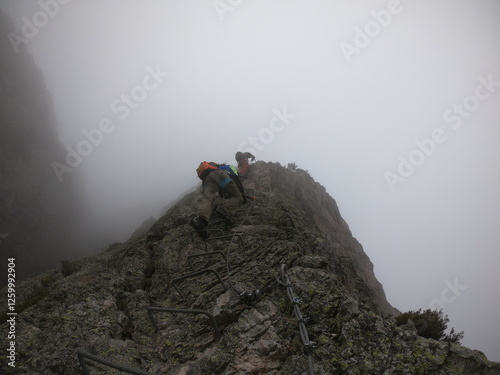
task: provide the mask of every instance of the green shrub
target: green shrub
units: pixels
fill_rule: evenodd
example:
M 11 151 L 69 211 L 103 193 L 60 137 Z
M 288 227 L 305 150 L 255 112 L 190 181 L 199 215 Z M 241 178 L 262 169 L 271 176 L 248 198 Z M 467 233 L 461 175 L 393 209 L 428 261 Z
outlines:
M 448 316 L 443 314 L 442 310 L 438 311 L 429 309 L 425 310 L 420 309 L 417 311 L 409 311 L 400 315 L 396 319 L 398 326 L 404 325 L 410 320 L 412 321 L 417 331 L 418 335 L 427 338 L 454 343 L 460 343 L 460 341 L 465 336 L 463 331 L 456 333 L 453 327 L 448 335 L 445 333 L 449 321 Z

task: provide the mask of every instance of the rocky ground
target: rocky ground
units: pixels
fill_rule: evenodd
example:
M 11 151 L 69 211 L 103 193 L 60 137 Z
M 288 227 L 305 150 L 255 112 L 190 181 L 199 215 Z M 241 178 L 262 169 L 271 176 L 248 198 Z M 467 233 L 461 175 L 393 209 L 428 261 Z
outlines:
M 317 374 L 472 374 L 477 375 L 500 374 L 500 365 L 488 361 L 484 354 L 459 345 L 419 337 L 412 323 L 397 327 L 394 316 L 397 312 L 386 300 L 383 289 L 374 276 L 372 264 L 342 218 L 335 202 L 304 170 L 293 171 L 272 163 L 258 162 L 252 166 L 251 177 L 244 182 L 247 192 L 256 197 L 239 212 L 239 226 L 228 231 L 215 219 L 211 225 L 212 239 L 204 243 L 191 230 L 187 220 L 194 214 L 199 191 L 186 195 L 148 230 L 125 243 L 112 245 L 100 255 L 75 262 L 64 262 L 62 266 L 18 285 L 15 329 L 16 369 L 10 368 L 5 350 L 0 356 L 1 374 L 82 374 L 77 354 L 83 352 L 144 373 L 172 375 Z M 91 374 L 118 373 L 87 358 L 84 362 Z M 2 348 L 8 347 L 6 340 L 9 324 L 4 322 L 0 340 Z M 159 311 L 165 308 L 183 311 Z

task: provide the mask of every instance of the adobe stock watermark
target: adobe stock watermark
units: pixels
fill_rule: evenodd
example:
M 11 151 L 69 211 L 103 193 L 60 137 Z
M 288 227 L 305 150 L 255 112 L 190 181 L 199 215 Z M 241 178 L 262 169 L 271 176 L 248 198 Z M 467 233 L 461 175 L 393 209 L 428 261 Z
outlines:
M 391 192 L 395 192 L 397 184 L 403 183 L 436 152 L 438 145 L 445 143 L 449 138 L 449 134 L 447 134 L 450 130 L 444 127 L 436 127 L 431 132 L 429 137 L 422 139 L 416 139 L 414 142 L 416 147 L 406 156 L 398 155 L 398 164 L 395 171 L 387 171 L 383 174 L 387 184 Z M 480 76 L 476 79 L 480 82 L 476 87 L 472 95 L 466 96 L 460 103 L 455 103 L 442 114 L 443 121 L 454 131 L 460 129 L 463 125 L 465 120 L 471 117 L 471 115 L 479 109 L 482 102 L 491 98 L 500 86 L 500 82 L 494 80 L 493 75 L 489 74 L 487 78 Z
M 41 0 L 37 2 L 40 8 L 41 9 L 34 13 L 30 18 L 26 17 L 22 17 L 21 35 L 11 32 L 7 33 L 7 37 L 16 54 L 19 52 L 20 45 L 25 44 L 27 45 L 30 40 L 37 36 L 41 29 L 47 26 L 51 19 L 52 19 L 58 15 L 61 9 L 61 5 L 66 5 L 72 1 L 70 0 Z
M 224 21 L 226 12 L 227 13 L 233 13 L 236 8 L 240 6 L 243 2 L 243 0 L 214 0 L 212 4 L 213 4 L 215 10 L 221 21 Z
M 106 134 L 111 134 L 116 128 L 115 121 L 109 116 L 101 119 L 97 127 L 89 130 L 86 129 L 82 131 L 83 139 L 77 143 L 75 147 L 67 146 L 67 154 L 64 163 L 53 161 L 51 165 L 59 181 L 62 182 L 64 173 L 70 173 L 83 162 L 84 158 L 89 156 L 95 148 L 102 144 Z M 110 107 L 110 111 L 117 116 L 119 120 L 123 121 L 128 118 L 132 111 L 140 106 L 140 104 L 146 100 L 151 92 L 160 86 L 164 79 L 168 77 L 170 73 L 162 71 L 158 64 L 155 68 L 147 65 L 146 70 L 147 74 L 142 78 L 141 83 L 135 86 L 127 93 L 122 93 L 122 95 L 111 102 Z
M 440 310 L 444 309 L 446 304 L 450 304 L 454 302 L 462 293 L 462 291 L 465 291 L 468 287 L 464 285 L 460 285 L 458 281 L 458 277 L 454 277 L 453 283 L 446 279 L 443 283 L 447 286 L 441 290 L 440 299 L 434 299 L 430 302 L 429 307 L 432 310 Z
M 399 0 L 389 0 L 386 6 L 386 9 L 382 9 L 378 11 L 373 10 L 370 12 L 371 18 L 362 28 L 357 25 L 354 29 L 354 37 L 352 43 L 349 43 L 344 41 L 339 44 L 339 46 L 348 64 L 352 62 L 352 56 L 355 54 L 359 55 L 362 51 L 370 45 L 373 40 L 381 34 L 383 30 L 391 24 L 394 16 L 399 14 L 405 9 Z
M 274 140 L 275 134 L 282 132 L 291 122 L 297 115 L 287 112 L 287 107 L 285 106 L 281 111 L 275 108 L 273 111 L 274 116 L 270 120 L 268 126 L 259 130 L 256 136 L 249 136 L 246 141 L 244 141 L 238 145 L 238 150 L 245 152 L 249 152 L 256 156 L 258 151 L 264 150 L 267 144 L 271 143 Z M 254 148 L 247 148 L 250 144 Z

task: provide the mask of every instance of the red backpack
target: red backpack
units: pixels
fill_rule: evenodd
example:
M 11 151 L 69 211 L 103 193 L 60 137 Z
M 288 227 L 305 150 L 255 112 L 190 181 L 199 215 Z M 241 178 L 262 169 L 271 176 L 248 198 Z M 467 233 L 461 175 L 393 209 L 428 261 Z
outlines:
M 209 173 L 207 172 L 210 171 L 215 170 L 219 168 L 219 164 L 212 162 L 202 161 L 196 170 L 198 177 L 203 180 L 205 176 Z

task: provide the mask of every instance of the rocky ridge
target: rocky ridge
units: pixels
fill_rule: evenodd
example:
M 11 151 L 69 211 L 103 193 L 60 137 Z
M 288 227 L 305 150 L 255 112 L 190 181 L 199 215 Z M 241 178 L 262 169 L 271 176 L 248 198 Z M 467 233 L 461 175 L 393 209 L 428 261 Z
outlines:
M 239 226 L 228 231 L 216 219 L 211 223 L 212 239 L 203 243 L 192 231 L 187 221 L 194 214 L 199 191 L 186 195 L 142 235 L 137 234 L 126 243 L 112 245 L 100 255 L 73 262 L 65 262 L 61 269 L 54 269 L 18 285 L 16 328 L 16 372 L 4 364 L 8 362 L 4 351 L 0 357 L 1 373 L 30 374 L 81 374 L 78 353 L 85 353 L 142 373 L 172 375 L 313 374 L 460 374 L 489 375 L 500 374 L 500 364 L 489 362 L 483 353 L 459 345 L 419 337 L 412 323 L 397 327 L 394 316 L 397 311 L 386 301 L 383 289 L 374 276 L 372 264 L 342 218 L 334 199 L 303 170 L 293 171 L 274 163 L 258 162 L 252 165 L 250 178 L 244 181 L 245 188 L 255 199 L 243 207 L 238 216 Z M 112 373 L 108 367 L 86 358 L 83 363 L 94 373 Z M 304 319 L 297 320 L 297 308 Z M 5 322 L 1 327 L 4 333 L 8 326 Z M 160 311 L 166 308 L 176 311 Z

